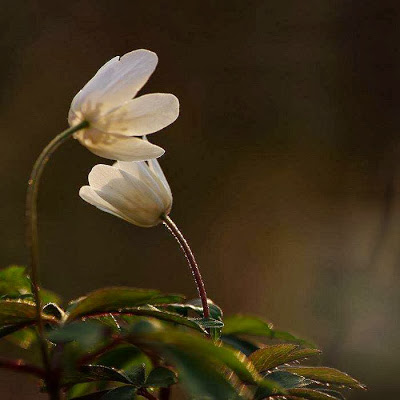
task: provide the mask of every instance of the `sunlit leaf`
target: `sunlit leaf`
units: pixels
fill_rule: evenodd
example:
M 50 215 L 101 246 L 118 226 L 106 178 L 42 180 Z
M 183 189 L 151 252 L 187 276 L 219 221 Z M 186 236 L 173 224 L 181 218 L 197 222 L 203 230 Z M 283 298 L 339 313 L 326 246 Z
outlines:
M 262 336 L 272 337 L 272 324 L 266 322 L 258 317 L 248 316 L 238 314 L 224 318 L 224 323 L 223 334 L 225 335 L 242 334 Z
M 300 349 L 297 345 L 291 344 L 278 344 L 264 347 L 258 350 L 251 354 L 249 358 L 257 369 L 258 371 L 262 372 L 292 361 L 297 360 L 303 359 L 307 357 L 315 355 L 320 354 L 320 351 L 315 349 Z
M 25 267 L 13 265 L 4 269 L 0 270 L 0 296 L 3 296 L 3 299 L 17 299 L 33 301 L 34 299 L 31 290 L 31 284 Z M 40 289 L 40 295 L 41 299 L 44 304 L 51 302 L 58 303 L 60 302 L 60 297 L 53 292 L 45 289 Z
M 296 374 L 315 381 L 340 385 L 342 385 L 354 388 L 364 388 L 364 385 L 358 381 L 347 374 L 336 369 L 327 367 L 312 367 L 300 366 L 298 367 L 286 367 L 285 371 Z
M 129 308 L 136 307 L 148 304 L 155 304 L 173 302 L 182 300 L 182 296 L 178 295 L 164 295 L 155 290 L 149 290 L 121 287 L 112 287 L 108 288 L 100 289 L 90 293 L 86 296 L 71 302 L 68 308 L 69 314 L 68 320 L 75 319 L 82 316 L 99 313 L 116 312 L 125 308 Z
M 0 300 L 0 326 L 21 324 L 33 322 L 36 320 L 36 311 L 35 304 L 31 302 L 16 300 Z M 55 322 L 56 320 L 54 317 L 43 313 L 42 317 L 44 321 Z

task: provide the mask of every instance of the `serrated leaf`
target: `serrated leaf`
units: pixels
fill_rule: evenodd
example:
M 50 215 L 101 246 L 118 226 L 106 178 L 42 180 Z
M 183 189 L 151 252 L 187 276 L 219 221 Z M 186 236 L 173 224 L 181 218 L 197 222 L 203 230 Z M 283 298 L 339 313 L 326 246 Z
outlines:
M 61 385 L 64 386 L 69 386 L 84 382 L 103 381 L 108 381 L 119 382 L 127 384 L 131 384 L 132 383 L 128 376 L 122 371 L 117 369 L 100 365 L 87 365 L 79 367 L 79 370 L 65 374 L 63 377 Z
M 297 345 L 291 344 L 279 344 L 275 345 L 266 346 L 256 351 L 249 356 L 249 358 L 257 369 L 258 371 L 263 372 L 283 364 L 291 362 L 291 361 L 303 359 L 307 357 L 315 355 L 320 354 L 320 351 L 315 349 L 300 349 Z
M 295 396 L 309 400 L 338 400 L 337 397 L 332 396 L 332 395 L 315 390 L 306 388 L 296 388 L 294 389 L 289 389 L 288 393 Z
M 123 386 L 115 389 L 113 389 L 109 391 L 101 397 L 101 400 L 133 400 L 137 389 L 135 387 L 131 386 Z
M 336 369 L 327 367 L 286 367 L 285 371 L 299 375 L 312 380 L 324 383 L 328 383 L 347 386 L 353 388 L 365 388 L 363 384 L 358 381 L 347 374 Z
M 155 387 L 166 388 L 176 383 L 177 383 L 178 379 L 175 373 L 171 370 L 167 368 L 163 367 L 155 367 L 150 373 L 146 381 L 145 386 L 148 387 Z
M 68 308 L 69 313 L 68 320 L 72 320 L 82 316 L 98 313 L 117 312 L 122 309 L 136 307 L 148 304 L 155 304 L 178 301 L 182 299 L 182 296 L 176 295 L 162 295 L 159 291 L 121 287 L 111 287 L 109 288 L 103 288 L 90 293 L 86 296 L 71 302 Z
M 11 325 L 24 324 L 24 323 L 28 324 L 36 320 L 36 311 L 35 304 L 31 302 L 16 300 L 0 300 L 0 326 Z M 52 322 L 56 322 L 55 318 L 49 315 L 42 313 L 42 317 L 44 321 Z
M 288 372 L 283 370 L 279 370 L 266 374 L 265 377 L 276 382 L 285 389 L 288 389 L 302 387 L 310 385 L 312 382 L 304 377 L 294 374 Z

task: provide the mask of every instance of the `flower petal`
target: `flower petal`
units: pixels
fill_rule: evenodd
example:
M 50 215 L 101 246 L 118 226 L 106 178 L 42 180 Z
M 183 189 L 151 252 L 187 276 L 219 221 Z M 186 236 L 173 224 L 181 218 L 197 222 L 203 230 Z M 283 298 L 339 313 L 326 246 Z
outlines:
M 80 197 L 87 202 L 92 205 L 103 211 L 124 219 L 126 218 L 120 214 L 118 210 L 110 204 L 103 200 L 92 187 L 88 186 L 82 186 L 79 192 Z
M 172 205 L 172 196 L 171 192 L 167 190 L 163 183 L 155 173 L 151 170 L 146 162 L 131 162 L 117 161 L 114 165 L 115 167 L 120 169 L 133 176 L 139 180 L 144 183 L 154 191 L 163 203 L 165 210 L 169 212 Z
M 83 88 L 75 97 L 71 105 L 72 110 L 80 109 L 88 119 L 92 115 L 96 115 L 105 113 L 133 98 L 146 82 L 154 71 L 158 62 L 158 58 L 155 53 L 144 49 L 139 49 L 126 54 L 120 58 L 116 57 L 107 62 Z
M 179 101 L 174 95 L 170 94 L 155 93 L 144 95 L 127 102 L 120 107 L 92 122 L 96 128 L 106 132 L 129 136 L 140 136 L 153 133 L 164 128 L 174 122 L 177 118 L 179 114 Z
M 136 137 L 129 137 L 118 135 L 109 134 L 91 127 L 78 132 L 73 136 L 92 152 L 98 156 L 113 160 L 132 161 L 141 161 L 159 157 L 164 154 L 165 151 L 160 147 Z
M 160 216 L 165 212 L 163 203 L 154 191 L 144 183 L 133 176 L 115 167 L 104 165 L 96 165 L 89 174 L 89 181 L 90 185 L 103 200 L 113 206 L 120 214 L 125 216 L 127 220 L 139 226 L 148 227 L 156 225 L 160 222 Z

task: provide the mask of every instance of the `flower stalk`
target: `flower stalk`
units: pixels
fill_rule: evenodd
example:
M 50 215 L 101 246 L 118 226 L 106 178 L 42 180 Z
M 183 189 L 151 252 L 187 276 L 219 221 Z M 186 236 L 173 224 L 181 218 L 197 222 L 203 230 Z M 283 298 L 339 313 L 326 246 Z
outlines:
M 39 278 L 39 259 L 38 238 L 37 215 L 37 204 L 39 185 L 42 174 L 45 166 L 50 157 L 58 147 L 62 144 L 76 132 L 89 126 L 88 121 L 85 121 L 64 131 L 55 137 L 43 150 L 37 159 L 32 170 L 28 184 L 26 203 L 26 241 L 29 257 L 29 264 L 32 292 L 35 300 L 36 308 L 36 320 L 40 346 L 42 356 L 43 364 L 45 368 L 48 381 L 51 374 L 51 367 L 49 353 L 47 343 L 44 334 L 44 325 L 41 312 L 42 306 L 40 297 Z M 51 387 L 50 382 L 47 382 L 48 386 Z
M 168 215 L 163 215 L 161 218 L 164 224 L 171 233 L 175 238 L 179 244 L 187 260 L 194 278 L 202 305 L 203 309 L 203 315 L 207 320 L 210 316 L 208 301 L 204 283 L 197 263 L 193 253 L 188 243 L 176 225 Z

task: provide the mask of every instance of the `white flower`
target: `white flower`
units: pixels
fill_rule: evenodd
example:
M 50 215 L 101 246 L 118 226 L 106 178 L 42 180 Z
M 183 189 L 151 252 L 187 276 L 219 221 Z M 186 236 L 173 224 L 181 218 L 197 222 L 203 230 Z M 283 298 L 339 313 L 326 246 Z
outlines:
M 164 153 L 163 149 L 139 138 L 135 137 L 150 134 L 162 129 L 175 121 L 179 113 L 179 101 L 174 95 L 159 93 L 147 94 L 134 98 L 147 81 L 155 69 L 158 61 L 157 55 L 150 51 L 141 49 L 130 52 L 121 57 L 117 56 L 106 63 L 73 99 L 69 113 L 68 119 L 70 126 L 74 126 L 84 121 L 88 121 L 89 126 L 75 133 L 74 137 L 95 154 L 108 159 L 127 161 L 140 161 L 159 157 Z
M 162 215 L 168 215 L 172 206 L 172 192 L 157 160 L 153 159 L 148 161 L 130 162 L 118 161 L 112 166 L 100 164 L 93 167 L 88 177 L 89 185 L 81 188 L 79 194 L 84 200 L 100 209 L 141 227 L 149 227 L 154 226 L 161 222 Z

